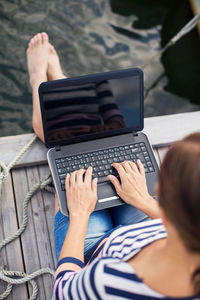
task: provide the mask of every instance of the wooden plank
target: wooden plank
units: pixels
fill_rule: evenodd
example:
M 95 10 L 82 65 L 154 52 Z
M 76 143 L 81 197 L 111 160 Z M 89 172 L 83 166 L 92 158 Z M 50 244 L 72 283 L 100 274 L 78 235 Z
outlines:
M 7 165 L 12 161 L 23 148 L 24 147 L 28 144 L 34 136 L 34 134 L 24 134 L 22 135 L 3 137 L 0 138 L 0 159 Z M 31 166 L 37 164 L 43 164 L 47 162 L 47 156 L 46 158 L 47 150 L 48 150 L 42 142 L 38 139 L 37 139 L 35 143 L 32 146 L 23 156 L 21 160 L 17 163 L 16 167 Z
M 154 147 L 153 150 L 157 164 L 158 164 L 158 167 L 160 167 L 160 161 L 158 153 L 158 148 Z
M 22 235 L 21 240 L 23 252 L 25 268 L 27 275 L 41 268 L 39 257 L 39 253 L 36 241 L 36 235 L 33 216 L 32 203 L 35 199 L 32 199 L 28 206 L 28 224 L 26 229 Z M 26 169 L 17 169 L 12 171 L 13 177 L 13 181 L 15 193 L 17 211 L 20 225 L 22 221 L 22 211 L 23 201 L 26 195 L 29 190 L 28 178 L 27 177 Z M 44 287 L 44 283 L 42 277 L 38 277 L 36 280 L 38 287 L 39 291 L 39 295 L 36 299 L 47 299 L 45 293 Z M 32 289 L 29 284 L 29 293 L 32 294 Z M 32 184 L 29 185 L 32 186 Z
M 1 198 L 2 220 L 3 224 L 4 238 L 9 237 L 15 233 L 18 228 L 17 217 L 15 208 L 15 204 L 11 178 L 10 174 L 3 185 Z M 21 248 L 19 239 L 12 242 L 5 247 L 7 255 L 7 260 L 5 263 L 9 271 L 10 270 L 15 270 L 24 272 L 24 268 Z M 19 300 L 28 298 L 27 290 L 26 285 L 19 285 L 13 287 L 12 293 L 9 297 L 9 299 Z
M 7 254 L 6 256 L 6 251 L 5 247 L 3 248 L 2 249 L 0 253 L 0 266 L 3 266 L 3 268 L 7 269 L 8 265 Z M 2 205 L 0 205 L 0 241 L 1 241 L 5 238 L 3 222 L 3 216 Z M 0 294 L 4 292 L 2 291 L 5 291 L 7 285 L 2 281 L 0 281 Z M 2 203 L 3 199 L 0 194 L 0 203 Z
M 195 132 L 200 130 L 200 112 L 189 112 L 191 113 L 186 113 L 163 116 L 148 118 L 144 119 L 144 131 L 147 135 L 149 137 L 150 141 L 153 146 L 161 146 L 168 145 L 182 138 L 188 134 Z M 8 137 L 4 137 L 0 138 L 0 147 L 1 151 L 0 158 L 6 164 L 10 163 L 20 150 L 30 141 L 34 134 L 27 134 L 23 135 Z M 19 167 L 33 165 L 46 164 L 47 161 L 46 157 L 47 149 L 42 142 L 38 139 L 34 145 L 32 145 L 31 149 L 27 152 L 17 164 L 16 167 Z
M 198 111 L 196 112 L 185 113 L 170 115 L 163 116 L 148 118 L 144 119 L 144 131 L 147 135 L 152 145 L 157 147 L 171 144 L 172 143 L 181 139 L 187 135 L 194 132 L 200 131 L 200 112 Z
M 42 191 L 42 195 L 44 204 L 44 210 L 46 217 L 47 224 L 50 240 L 50 244 L 53 257 L 54 264 L 54 268 L 56 267 L 57 263 L 57 262 L 54 249 L 54 207 L 55 196 L 54 193 L 50 193 L 46 191 Z M 39 167 L 39 172 L 40 178 L 44 178 L 51 173 L 50 172 L 48 165 L 44 165 Z
M 34 238 L 37 245 L 38 251 L 38 257 L 40 264 L 40 268 L 48 267 L 54 270 L 53 256 L 51 246 L 51 241 L 49 236 L 49 232 L 47 224 L 47 221 L 45 213 L 45 209 L 42 195 L 40 190 L 32 198 L 31 204 L 32 208 L 33 222 L 34 224 L 35 234 Z M 52 275 L 48 274 L 41 277 L 40 280 L 43 280 L 44 283 L 45 299 L 51 299 L 53 293 L 54 279 Z M 29 167 L 27 170 L 28 181 L 29 185 L 29 189 L 39 181 L 39 173 L 37 167 Z M 54 215 L 52 215 L 52 220 Z M 53 232 L 53 227 L 51 229 Z
M 162 163 L 163 159 L 166 154 L 167 150 L 168 152 L 169 147 L 163 147 L 161 148 L 162 147 L 158 148 L 157 149 L 160 162 L 160 165 Z

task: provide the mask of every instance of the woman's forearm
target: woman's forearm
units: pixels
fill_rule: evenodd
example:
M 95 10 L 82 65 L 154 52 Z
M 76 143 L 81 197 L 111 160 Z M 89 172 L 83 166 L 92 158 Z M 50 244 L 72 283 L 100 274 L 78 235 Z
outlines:
M 59 260 L 65 257 L 74 257 L 84 262 L 84 242 L 87 230 L 89 216 L 76 216 L 70 218 L 70 222 L 67 234 L 64 241 L 61 251 L 60 255 Z
M 136 207 L 142 211 L 151 218 L 153 219 L 160 218 L 160 211 L 158 202 L 152 197 L 149 194 L 149 196 L 143 203 L 142 201 L 140 207 Z

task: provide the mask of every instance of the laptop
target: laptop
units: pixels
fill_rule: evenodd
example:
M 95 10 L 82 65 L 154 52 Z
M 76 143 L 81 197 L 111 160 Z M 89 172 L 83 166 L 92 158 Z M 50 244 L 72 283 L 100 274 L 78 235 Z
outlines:
M 117 195 L 115 189 L 109 181 L 106 175 L 113 174 L 117 176 L 115 169 L 111 166 L 113 162 L 121 162 L 125 160 L 130 160 L 135 162 L 139 158 L 144 165 L 149 193 L 153 196 L 155 195 L 155 184 L 157 180 L 158 167 L 150 144 L 146 135 L 142 133 L 144 122 L 143 76 L 142 69 L 134 68 L 120 70 L 64 79 L 42 83 L 39 88 L 39 94 L 43 127 L 44 133 L 45 144 L 49 149 L 47 155 L 48 162 L 52 175 L 58 199 L 60 210 L 64 215 L 68 215 L 67 201 L 65 187 L 65 175 L 81 168 L 87 169 L 91 165 L 93 168 L 93 177 L 98 177 L 98 199 L 95 210 L 98 210 L 124 204 L 123 200 Z

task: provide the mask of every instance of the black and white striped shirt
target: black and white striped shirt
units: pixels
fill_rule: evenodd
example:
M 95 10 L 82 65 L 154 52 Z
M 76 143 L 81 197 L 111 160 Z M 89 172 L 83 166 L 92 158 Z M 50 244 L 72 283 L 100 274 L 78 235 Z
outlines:
M 185 299 L 183 300 L 196 299 L 191 297 L 185 298 L 168 298 L 161 294 L 156 292 L 146 285 L 137 275 L 132 267 L 128 262 L 128 260 L 138 253 L 141 249 L 155 241 L 166 237 L 166 230 L 160 219 L 143 222 L 133 225 L 125 226 L 121 227 L 113 232 L 106 241 L 101 241 L 87 265 L 73 257 L 67 257 L 58 262 L 57 273 L 54 291 L 55 293 L 56 299 L 89 299 L 93 300 L 100 299 L 106 300 L 117 299 L 121 300 L 130 299 L 140 300 L 165 299 Z

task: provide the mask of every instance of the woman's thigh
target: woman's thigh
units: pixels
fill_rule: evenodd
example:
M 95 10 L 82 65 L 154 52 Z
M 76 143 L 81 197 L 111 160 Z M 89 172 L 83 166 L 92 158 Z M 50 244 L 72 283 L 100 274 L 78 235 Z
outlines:
M 126 204 L 123 205 L 117 206 L 110 209 L 109 210 L 112 220 L 114 228 L 115 227 L 121 225 L 128 225 L 152 219 L 145 214 L 144 213 L 133 206 Z
M 88 252 L 89 249 L 93 247 L 94 244 L 98 242 L 98 240 L 102 238 L 105 234 L 113 228 L 112 220 L 108 211 L 109 210 L 102 210 L 100 211 L 96 211 L 91 214 L 88 224 L 87 232 L 84 247 L 84 252 Z M 58 211 L 54 219 L 54 235 L 55 251 L 57 260 L 59 259 L 60 253 L 68 230 L 69 224 L 69 218 L 68 216 L 64 216 L 60 211 Z

